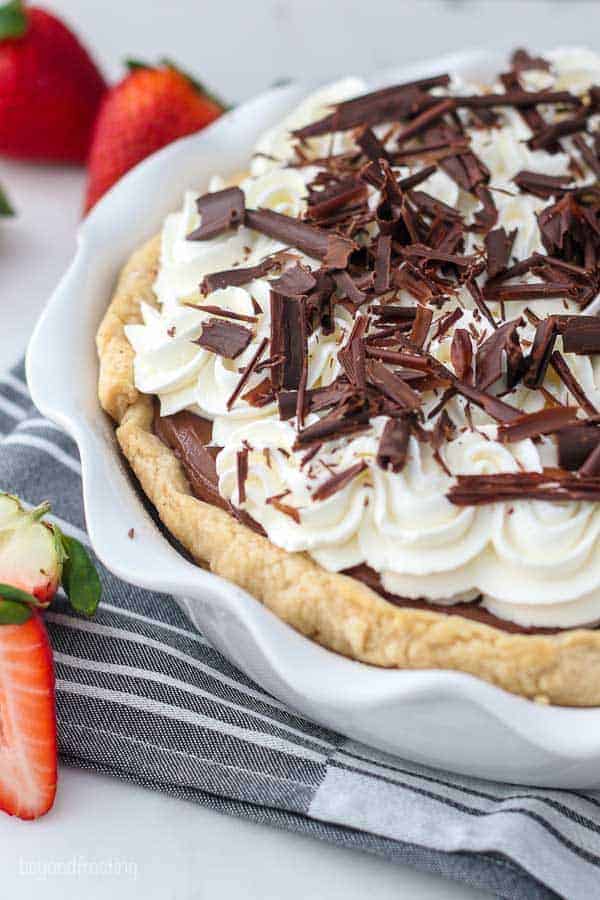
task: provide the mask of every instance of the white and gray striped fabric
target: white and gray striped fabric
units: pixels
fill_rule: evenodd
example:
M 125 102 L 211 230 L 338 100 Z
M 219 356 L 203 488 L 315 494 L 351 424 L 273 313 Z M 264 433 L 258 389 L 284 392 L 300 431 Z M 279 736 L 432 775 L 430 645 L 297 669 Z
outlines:
M 545 790 L 490 783 L 433 770 L 376 752 L 305 720 L 261 690 L 210 646 L 192 627 L 171 598 L 133 588 L 101 570 L 105 596 L 93 621 L 76 617 L 59 596 L 46 617 L 55 653 L 60 751 L 64 763 L 112 775 L 233 814 L 313 836 L 457 879 L 507 898 L 547 898 L 561 896 L 574 900 L 587 900 L 600 894 L 600 794 Z M 57 520 L 64 529 L 86 542 L 77 449 L 66 435 L 38 414 L 30 401 L 21 364 L 0 382 L 0 488 L 17 494 L 32 505 L 49 498 Z

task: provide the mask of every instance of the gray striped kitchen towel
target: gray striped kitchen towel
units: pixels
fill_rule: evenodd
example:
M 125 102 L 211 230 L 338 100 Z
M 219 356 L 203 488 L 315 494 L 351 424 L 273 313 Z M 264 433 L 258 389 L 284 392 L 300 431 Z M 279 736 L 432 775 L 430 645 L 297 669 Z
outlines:
M 56 661 L 59 740 L 62 762 L 118 777 L 229 813 L 300 832 L 453 878 L 507 898 L 547 898 L 559 896 L 582 900 L 600 896 L 600 794 L 537 789 L 492 783 L 432 770 L 367 748 L 304 719 L 259 688 L 210 646 L 191 626 L 173 600 L 124 584 L 103 569 L 104 598 L 94 620 L 79 619 L 59 596 L 47 616 Z M 30 401 L 22 365 L 0 380 L 0 488 L 16 493 L 32 505 L 49 498 L 60 527 L 87 543 L 81 496 L 77 448 L 63 432 L 39 415 Z

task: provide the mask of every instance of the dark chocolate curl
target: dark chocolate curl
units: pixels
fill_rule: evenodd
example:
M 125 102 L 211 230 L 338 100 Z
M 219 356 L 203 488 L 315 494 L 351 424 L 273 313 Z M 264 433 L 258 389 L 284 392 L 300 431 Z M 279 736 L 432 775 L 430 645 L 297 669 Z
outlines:
M 353 241 L 340 235 L 328 232 L 317 227 L 271 210 L 246 210 L 246 226 L 287 245 L 297 248 L 310 257 L 325 260 L 328 266 L 335 268 L 345 268 L 351 253 L 358 247 Z
M 407 420 L 403 418 L 391 419 L 386 423 L 380 440 L 376 460 L 378 466 L 385 470 L 391 469 L 394 473 L 399 473 L 403 469 L 407 459 L 410 430 Z
M 205 194 L 196 200 L 196 205 L 201 218 L 200 225 L 187 236 L 187 240 L 198 241 L 210 239 L 221 234 L 229 229 L 240 225 L 244 222 L 245 197 L 243 191 L 238 187 L 231 187 L 223 190 Z

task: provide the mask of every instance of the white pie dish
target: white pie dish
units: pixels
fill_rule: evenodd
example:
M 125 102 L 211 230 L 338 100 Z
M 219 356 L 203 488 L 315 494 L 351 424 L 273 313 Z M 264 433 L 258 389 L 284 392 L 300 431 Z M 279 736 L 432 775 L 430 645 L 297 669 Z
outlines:
M 269 91 L 230 113 L 206 131 L 173 144 L 132 170 L 98 205 L 79 230 L 77 255 L 44 311 L 31 340 L 27 360 L 28 382 L 38 408 L 75 438 L 81 454 L 83 486 L 88 529 L 94 549 L 105 565 L 122 579 L 147 588 L 173 594 L 188 616 L 221 651 L 265 688 L 312 719 L 366 743 L 414 760 L 485 778 L 556 787 L 588 787 L 600 785 L 600 709 L 568 709 L 538 705 L 505 692 L 466 674 L 443 671 L 393 671 L 374 668 L 337 656 L 296 633 L 239 588 L 191 564 L 176 552 L 154 523 L 135 490 L 127 466 L 119 454 L 113 427 L 98 405 L 94 337 L 109 300 L 119 269 L 137 246 L 157 232 L 166 213 L 176 207 L 186 187 L 204 188 L 211 173 L 242 170 L 258 135 L 282 117 L 307 91 L 306 85 L 293 85 Z M 371 81 L 373 85 L 409 80 L 447 70 L 488 79 L 502 61 L 483 51 L 450 56 L 385 73 Z M 137 539 L 127 541 L 127 531 L 134 527 Z M 48 366 L 48 348 L 52 348 L 53 366 Z

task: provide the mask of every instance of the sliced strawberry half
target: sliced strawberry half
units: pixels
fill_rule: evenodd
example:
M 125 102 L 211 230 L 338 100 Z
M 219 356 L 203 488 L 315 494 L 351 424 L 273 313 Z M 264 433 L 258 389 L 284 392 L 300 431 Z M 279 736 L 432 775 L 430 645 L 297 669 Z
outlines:
M 57 748 L 53 665 L 51 648 L 45 628 L 39 613 L 30 611 L 24 607 L 27 620 L 18 624 L 0 624 L 0 809 L 23 819 L 34 819 L 46 813 L 54 803 L 57 781 Z
M 0 810 L 24 819 L 35 819 L 47 812 L 54 802 L 57 780 L 57 745 L 52 651 L 44 625 L 37 608 L 50 603 L 61 583 L 74 609 L 83 615 L 93 615 L 101 596 L 100 579 L 86 550 L 75 538 L 63 534 L 54 523 L 42 521 L 50 506 L 46 502 L 28 512 L 15 496 L 0 493 Z
M 8 494 L 0 494 L 0 584 L 12 585 L 33 596 L 41 604 L 46 605 L 52 600 L 60 583 L 65 555 L 61 533 L 55 526 L 41 519 L 49 511 L 49 505 L 45 503 L 30 511 L 23 508 L 18 498 Z

